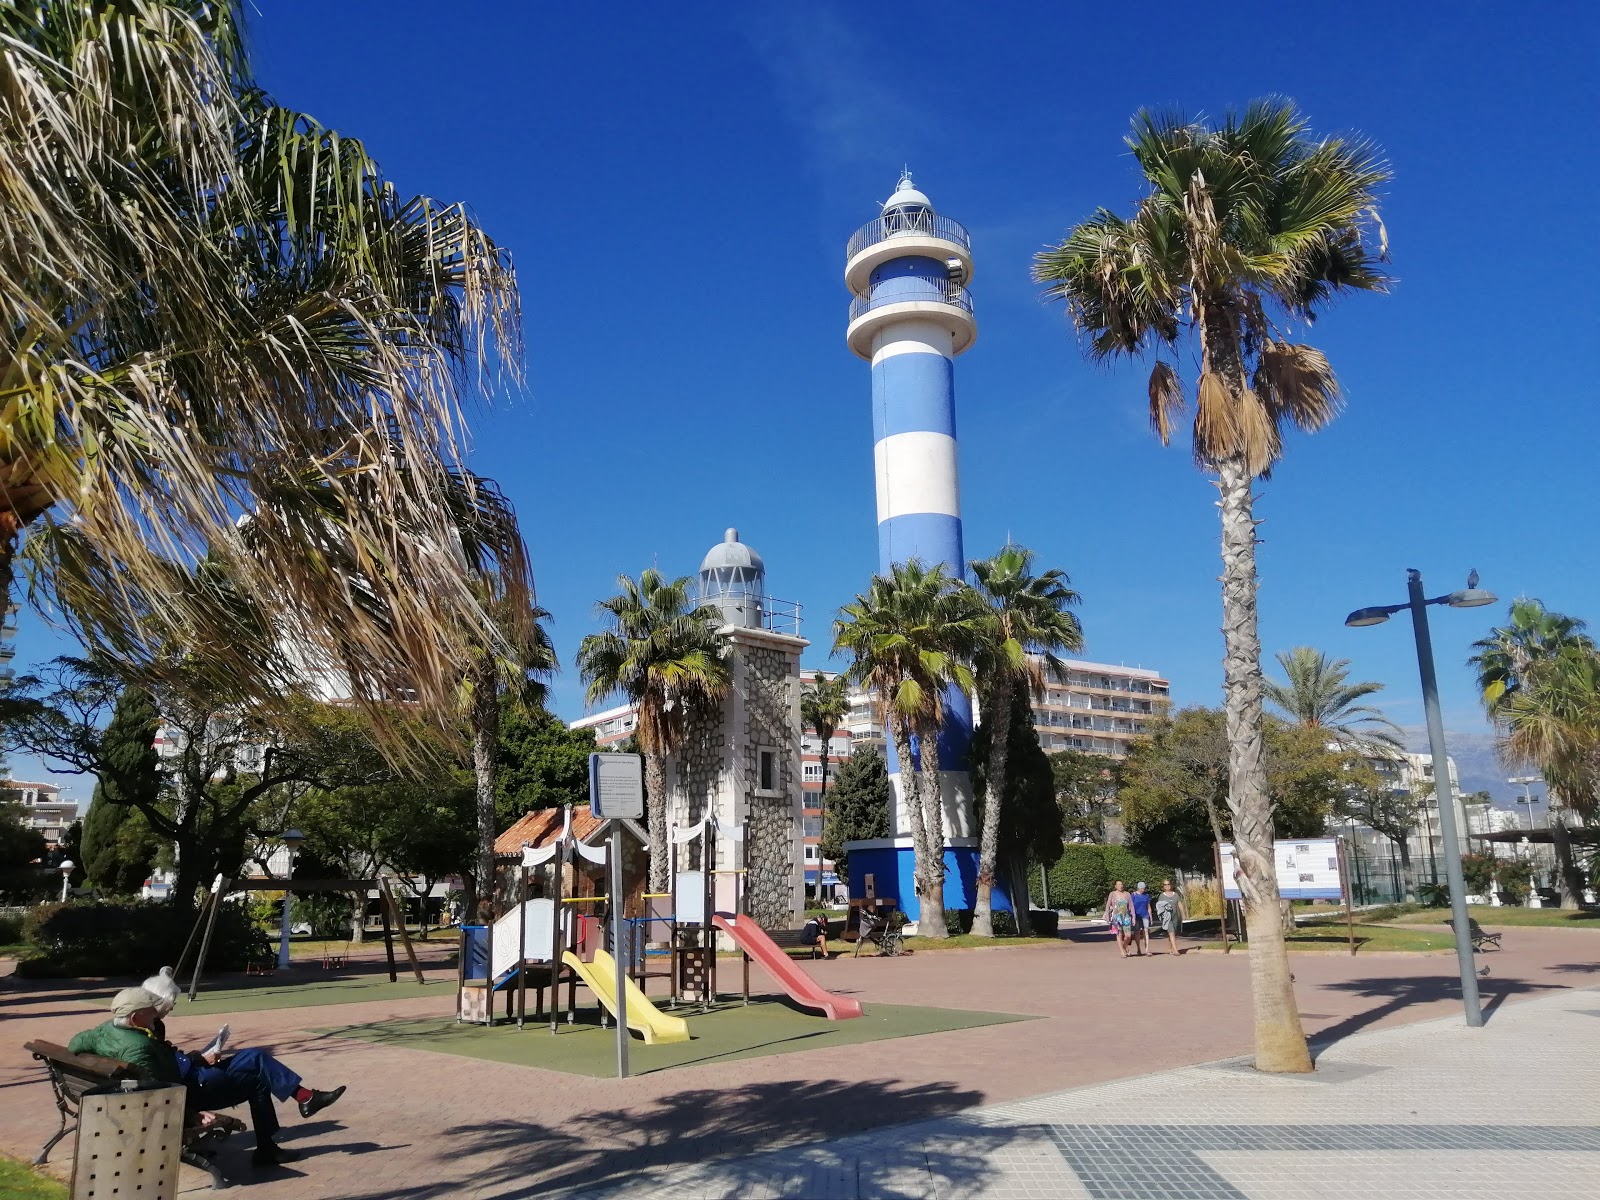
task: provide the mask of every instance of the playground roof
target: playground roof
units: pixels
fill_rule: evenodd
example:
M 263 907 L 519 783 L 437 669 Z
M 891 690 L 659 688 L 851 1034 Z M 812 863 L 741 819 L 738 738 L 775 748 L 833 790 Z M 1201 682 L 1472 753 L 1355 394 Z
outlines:
M 494 849 L 496 856 L 518 856 L 525 845 L 540 848 L 553 842 L 561 835 L 566 810 L 562 808 L 549 808 L 530 811 L 496 838 Z M 592 815 L 587 808 L 575 807 L 571 811 L 571 828 L 573 835 L 587 844 L 607 823 Z

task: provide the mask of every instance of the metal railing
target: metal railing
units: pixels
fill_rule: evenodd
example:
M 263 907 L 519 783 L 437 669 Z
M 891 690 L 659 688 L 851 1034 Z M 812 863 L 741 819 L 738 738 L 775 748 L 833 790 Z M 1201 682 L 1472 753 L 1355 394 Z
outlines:
M 953 219 L 922 209 L 914 209 L 891 212 L 864 225 L 853 234 L 847 246 L 847 262 L 867 247 L 895 237 L 912 236 L 934 237 L 953 242 L 970 251 L 970 234 L 965 227 Z
M 870 296 L 856 296 L 851 302 L 849 316 L 851 322 L 871 311 L 897 304 L 913 302 L 925 302 L 942 303 L 961 309 L 969 314 L 973 314 L 973 300 L 968 290 L 952 281 L 927 280 L 925 288 L 876 297 Z
M 766 597 L 763 604 L 762 623 L 765 628 L 773 632 L 793 636 L 800 636 L 802 605 L 798 602 L 782 600 Z

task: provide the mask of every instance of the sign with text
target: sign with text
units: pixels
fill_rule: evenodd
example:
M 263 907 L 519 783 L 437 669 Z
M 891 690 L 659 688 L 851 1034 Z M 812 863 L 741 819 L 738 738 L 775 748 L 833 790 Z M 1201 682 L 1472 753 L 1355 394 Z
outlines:
M 589 756 L 589 778 L 592 816 L 602 819 L 641 819 L 644 815 L 643 759 L 641 755 L 618 753 L 594 753 Z
M 1339 899 L 1343 894 L 1337 842 L 1331 838 L 1276 840 L 1274 847 L 1275 872 L 1281 897 L 1286 900 Z M 1232 843 L 1221 843 L 1220 852 L 1224 894 L 1227 899 L 1240 899 L 1241 895 L 1235 876 L 1237 866 Z

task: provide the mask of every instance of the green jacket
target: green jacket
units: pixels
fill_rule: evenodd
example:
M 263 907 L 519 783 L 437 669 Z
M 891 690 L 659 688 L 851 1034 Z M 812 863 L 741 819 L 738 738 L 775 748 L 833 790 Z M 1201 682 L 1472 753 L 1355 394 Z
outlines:
M 67 1047 L 73 1054 L 88 1054 L 123 1060 L 135 1067 L 141 1077 L 167 1083 L 181 1083 L 181 1074 L 176 1056 L 170 1046 L 138 1028 L 117 1026 L 110 1020 L 74 1036 Z

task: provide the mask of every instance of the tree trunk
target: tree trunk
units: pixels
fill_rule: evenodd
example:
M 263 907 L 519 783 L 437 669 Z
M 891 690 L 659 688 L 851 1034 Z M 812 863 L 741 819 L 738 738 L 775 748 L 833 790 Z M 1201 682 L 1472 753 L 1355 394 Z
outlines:
M 1012 717 L 1013 678 L 1002 670 L 996 677 L 989 718 L 990 740 L 985 777 L 985 804 L 980 839 L 972 933 L 980 937 L 993 937 L 992 916 L 992 891 L 994 882 L 1001 810 L 1007 771 L 1009 729 Z
M 479 664 L 473 684 L 472 717 L 478 848 L 474 876 L 479 921 L 490 922 L 494 919 L 494 844 L 497 833 L 495 778 L 499 716 L 498 691 L 493 673 L 493 663 L 485 656 L 485 661 Z
M 1262 681 L 1256 603 L 1255 531 L 1251 477 L 1242 461 L 1232 458 L 1218 465 L 1222 535 L 1225 660 L 1225 709 L 1229 748 L 1229 806 L 1234 818 L 1234 843 L 1249 940 L 1257 1070 L 1269 1072 L 1308 1072 L 1313 1069 L 1295 998 L 1283 930 L 1273 854 L 1274 829 L 1266 779 L 1262 710 Z
M 949 936 L 944 914 L 944 812 L 938 741 L 938 728 L 919 736 L 919 798 L 922 805 L 924 830 L 927 847 L 922 859 L 919 935 L 932 939 L 943 939 Z
M 1553 849 L 1557 867 L 1557 877 L 1561 908 L 1565 910 L 1575 910 L 1579 908 L 1583 888 L 1582 877 L 1573 859 L 1571 838 L 1564 821 L 1564 809 L 1556 808 L 1547 816 L 1547 823 L 1551 831 Z
M 665 893 L 671 890 L 667 824 L 667 797 L 665 793 L 665 756 L 659 753 L 645 753 L 644 758 L 647 822 L 649 838 L 649 890 L 654 893 Z M 716 868 L 716 863 L 706 863 L 703 868 L 708 871 Z
M 367 900 L 366 892 L 351 892 L 350 896 L 352 907 L 350 930 L 350 941 L 355 944 L 364 943 Z
M 899 795 L 890 795 L 891 805 L 903 804 L 911 825 L 914 864 L 913 875 L 918 891 L 919 913 L 919 931 L 928 907 L 922 895 L 927 843 L 924 812 L 921 800 L 921 781 L 911 751 L 910 730 L 903 719 L 891 713 L 888 723 L 898 765 Z M 892 822 L 894 832 L 898 832 L 898 820 Z M 905 897 L 900 897 L 901 908 L 905 908 Z
M 1403 895 L 1407 901 L 1416 902 L 1416 889 L 1409 847 L 1409 840 L 1407 836 L 1403 835 L 1395 840 L 1399 855 L 1402 880 Z

